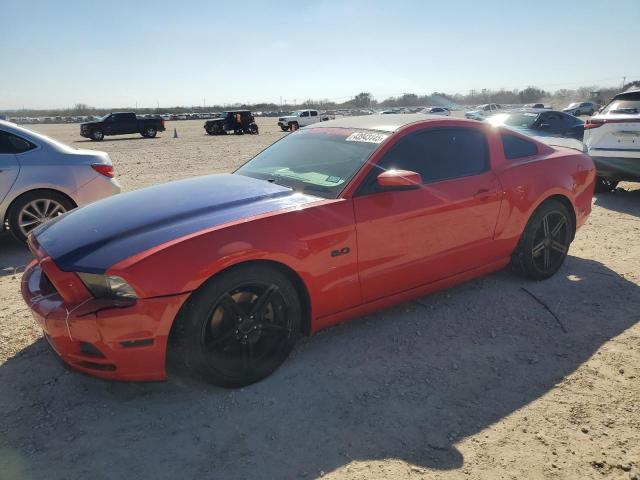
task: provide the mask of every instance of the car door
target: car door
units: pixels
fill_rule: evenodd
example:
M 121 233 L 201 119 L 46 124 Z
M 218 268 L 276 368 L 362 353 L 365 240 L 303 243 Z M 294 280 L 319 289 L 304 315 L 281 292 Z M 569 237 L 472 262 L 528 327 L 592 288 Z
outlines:
M 311 110 L 310 113 L 310 118 L 309 123 L 315 123 L 319 121 L 318 114 L 318 112 L 314 110 Z
M 25 140 L 17 137 L 11 133 L 4 130 L 0 130 L 0 202 L 2 202 L 10 191 L 18 176 L 20 169 L 15 153 L 23 151 L 20 147 L 20 141 L 27 145 L 30 143 Z
M 497 177 L 491 169 L 487 139 L 480 129 L 468 127 L 423 129 L 401 138 L 380 161 L 357 191 L 354 201 L 358 247 L 359 272 L 364 302 L 371 301 L 460 273 L 489 263 L 497 259 L 489 244 L 492 242 L 502 197 L 502 189 Z M 379 173 L 392 168 L 414 171 L 421 174 L 423 182 L 420 188 L 409 190 L 384 190 L 377 186 L 376 178 Z
M 302 111 L 300 115 L 299 122 L 299 126 L 301 127 L 310 124 L 309 118 L 310 114 L 311 113 L 307 110 L 308 111 Z
M 123 134 L 138 133 L 138 121 L 136 115 L 133 113 L 121 113 L 116 115 L 116 128 L 119 134 Z

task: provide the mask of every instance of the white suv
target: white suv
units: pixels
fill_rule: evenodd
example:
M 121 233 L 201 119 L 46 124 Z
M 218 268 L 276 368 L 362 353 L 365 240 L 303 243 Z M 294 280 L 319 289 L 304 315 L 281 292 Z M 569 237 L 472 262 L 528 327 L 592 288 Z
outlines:
M 584 143 L 597 168 L 597 176 L 596 192 L 606 192 L 615 189 L 619 181 L 627 181 L 640 182 L 640 89 L 636 88 L 616 95 L 602 111 L 587 121 L 585 125 Z

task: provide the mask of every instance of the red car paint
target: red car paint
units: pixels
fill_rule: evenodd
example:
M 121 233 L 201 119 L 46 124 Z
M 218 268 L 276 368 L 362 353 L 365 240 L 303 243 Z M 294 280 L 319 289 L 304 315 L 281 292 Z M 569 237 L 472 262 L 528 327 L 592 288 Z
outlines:
M 590 157 L 576 151 L 549 147 L 537 141 L 538 154 L 524 159 L 505 160 L 499 130 L 479 122 L 460 119 L 441 119 L 411 123 L 391 134 L 345 188 L 340 198 L 313 202 L 224 224 L 181 237 L 130 257 L 110 267 L 106 273 L 123 277 L 141 296 L 132 304 L 110 305 L 92 297 L 76 273 L 60 271 L 32 237 L 29 244 L 36 258 L 26 271 L 22 285 L 24 297 L 57 353 L 73 368 L 99 377 L 126 380 L 157 380 L 165 378 L 166 342 L 177 314 L 189 295 L 208 279 L 231 266 L 254 261 L 275 263 L 299 280 L 307 308 L 308 334 L 342 321 L 465 281 L 506 267 L 532 212 L 547 198 L 558 195 L 571 204 L 578 229 L 590 212 L 596 172 Z M 479 175 L 425 184 L 420 189 L 353 196 L 363 179 L 395 142 L 411 132 L 442 126 L 458 126 L 481 129 L 488 139 L 491 169 Z M 83 348 L 83 342 L 98 347 L 100 357 Z M 331 253 L 347 247 L 350 254 L 335 256 Z M 49 293 L 43 272 L 56 289 Z

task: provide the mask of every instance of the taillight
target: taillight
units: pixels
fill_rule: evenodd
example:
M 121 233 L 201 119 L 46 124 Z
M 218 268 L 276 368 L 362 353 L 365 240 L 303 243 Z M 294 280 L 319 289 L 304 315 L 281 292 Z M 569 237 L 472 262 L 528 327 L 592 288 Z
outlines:
M 160 121 L 162 127 L 165 127 L 165 121 L 166 120 L 162 119 Z
M 96 171 L 102 175 L 106 177 L 113 178 L 115 174 L 113 165 L 103 164 L 92 164 L 91 167 Z
M 603 125 L 606 122 L 600 121 L 594 121 L 590 119 L 584 124 L 584 128 L 585 130 L 597 128 Z

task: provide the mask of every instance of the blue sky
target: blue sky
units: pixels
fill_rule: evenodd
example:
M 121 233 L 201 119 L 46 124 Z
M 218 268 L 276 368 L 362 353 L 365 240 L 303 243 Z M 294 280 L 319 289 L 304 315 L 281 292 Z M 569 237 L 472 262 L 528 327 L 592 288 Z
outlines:
M 276 1 L 148 0 L 135 2 L 120 0 L 48 1 L 0 0 L 0 109 L 67 107 L 79 102 L 95 106 L 168 106 L 244 102 L 316 99 L 325 98 L 342 101 L 364 90 L 381 99 L 406 92 L 422 94 L 438 91 L 453 93 L 485 88 L 523 88 L 531 84 L 547 89 L 569 88 L 585 85 L 619 85 L 624 77 L 640 80 L 640 0 L 592 1 L 588 0 L 538 1 L 459 0 L 439 1 L 350 1 L 316 0 Z

